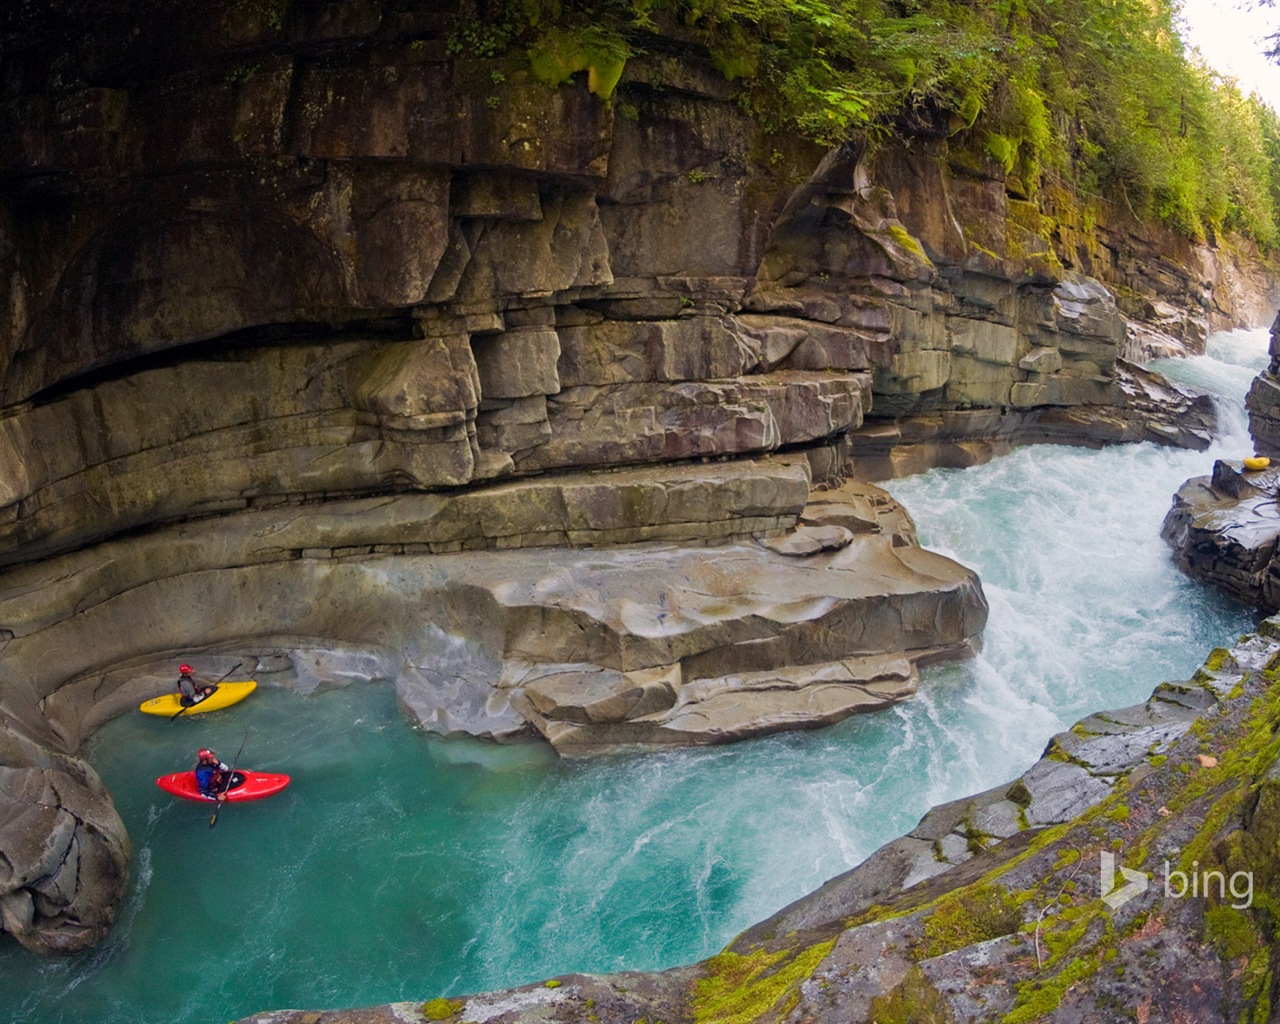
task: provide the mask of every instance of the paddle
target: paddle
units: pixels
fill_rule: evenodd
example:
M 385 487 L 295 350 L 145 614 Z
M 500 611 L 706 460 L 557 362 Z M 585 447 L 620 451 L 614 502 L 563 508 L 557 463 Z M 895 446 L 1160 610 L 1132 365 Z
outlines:
M 223 681 L 233 672 L 240 668 L 243 663 L 238 662 L 212 685 L 215 687 Z M 175 715 L 171 716 L 170 721 L 172 721 L 190 708 L 196 705 L 198 701 L 190 705 L 182 707 Z
M 225 795 L 229 790 L 234 779 L 236 768 L 244 748 L 245 742 L 247 742 L 248 729 L 246 729 L 244 739 L 233 761 L 232 765 L 222 792 Z M 209 828 L 212 829 L 215 827 L 218 815 L 225 801 L 218 801 L 217 805 L 211 817 Z

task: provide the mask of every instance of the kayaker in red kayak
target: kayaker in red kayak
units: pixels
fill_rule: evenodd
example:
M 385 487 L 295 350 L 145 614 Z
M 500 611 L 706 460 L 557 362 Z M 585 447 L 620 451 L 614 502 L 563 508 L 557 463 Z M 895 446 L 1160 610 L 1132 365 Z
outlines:
M 213 750 L 206 748 L 198 750 L 198 759 L 195 771 L 196 781 L 201 795 L 210 798 L 215 798 L 220 801 L 225 800 L 230 767 L 219 759 Z
M 186 708 L 202 701 L 216 691 L 217 685 L 198 685 L 192 677 L 193 668 L 189 665 L 183 664 L 179 668 L 180 674 L 176 685 L 180 695 L 180 703 Z

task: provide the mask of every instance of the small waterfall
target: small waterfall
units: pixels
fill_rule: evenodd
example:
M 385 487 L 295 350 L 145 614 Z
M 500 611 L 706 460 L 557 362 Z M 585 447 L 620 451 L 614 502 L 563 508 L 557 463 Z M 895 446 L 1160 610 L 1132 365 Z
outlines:
M 1208 339 L 1205 355 L 1181 359 L 1158 359 L 1148 365 L 1173 380 L 1214 396 L 1220 417 L 1219 434 L 1213 450 L 1224 454 L 1218 457 L 1239 457 L 1252 451 L 1244 399 L 1254 378 L 1269 365 L 1269 330 L 1257 329 L 1216 333 Z

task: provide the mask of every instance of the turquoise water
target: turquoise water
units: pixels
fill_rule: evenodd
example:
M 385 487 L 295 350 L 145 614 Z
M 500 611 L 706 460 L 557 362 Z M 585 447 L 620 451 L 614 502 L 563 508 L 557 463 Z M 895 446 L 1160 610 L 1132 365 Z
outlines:
M 924 542 L 978 569 L 993 608 L 982 654 L 970 662 L 928 670 L 916 700 L 835 727 L 706 750 L 563 763 L 538 746 L 503 747 L 438 739 L 409 729 L 387 686 L 357 685 L 307 696 L 267 689 L 228 712 L 171 722 L 133 714 L 108 723 L 94 738 L 88 753 L 114 794 L 135 846 L 131 893 L 115 931 L 99 950 L 67 961 L 42 962 L 7 940 L 0 942 L 0 1020 L 25 1023 L 206 1024 L 270 1008 L 351 1006 L 508 986 L 571 971 L 661 967 L 692 961 L 720 949 L 735 933 L 821 884 L 913 825 L 931 804 L 989 787 L 1014 776 L 1038 756 L 1049 736 L 1090 711 L 1140 701 L 1162 680 L 1189 677 L 1210 647 L 1254 626 L 1254 615 L 1180 576 L 1157 534 L 1174 489 L 1187 477 L 1209 472 L 1214 457 L 1247 453 L 1239 401 L 1266 353 L 1264 331 L 1215 337 L 1209 357 L 1177 363 L 1176 374 L 1224 395 L 1231 413 L 1223 441 L 1210 453 L 1175 452 L 1143 444 L 1099 452 L 1053 447 L 1027 448 L 981 468 L 933 472 L 889 486 L 914 514 Z M 212 831 L 207 807 L 172 800 L 153 786 L 154 776 L 189 766 L 196 746 L 210 743 L 229 761 L 243 741 L 243 765 L 293 774 L 293 786 L 271 801 L 226 807 Z

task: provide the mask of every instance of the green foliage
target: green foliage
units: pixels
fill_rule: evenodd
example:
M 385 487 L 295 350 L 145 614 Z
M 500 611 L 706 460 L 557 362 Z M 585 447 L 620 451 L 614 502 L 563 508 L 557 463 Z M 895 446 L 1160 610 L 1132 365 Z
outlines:
M 994 54 L 982 46 L 981 19 L 960 2 L 892 4 L 876 0 L 704 0 L 688 3 L 671 0 L 653 0 L 652 7 L 669 10 L 709 49 L 713 62 L 729 80 L 741 80 L 743 104 L 772 130 L 795 131 L 820 143 L 835 144 L 858 132 L 873 136 L 883 135 L 896 116 L 931 102 L 957 111 L 962 123 L 972 124 L 981 108 L 983 92 L 995 82 L 1000 71 Z
M 611 96 L 632 53 L 665 48 L 672 37 L 700 45 L 766 133 L 799 135 L 828 146 L 855 139 L 871 146 L 898 132 L 956 136 L 956 149 L 1002 167 L 1013 190 L 1030 197 L 1046 182 L 1065 183 L 1083 197 L 1104 196 L 1126 205 L 1140 218 L 1158 220 L 1197 239 L 1222 231 L 1241 231 L 1265 248 L 1280 245 L 1280 121 L 1276 113 L 1188 57 L 1173 27 L 1179 0 L 848 0 L 491 0 L 481 18 L 461 19 L 449 41 L 450 53 L 480 57 L 527 54 L 534 77 L 554 86 L 586 71 L 589 88 L 604 101 Z
M 471 19 L 459 21 L 446 43 L 446 53 L 451 56 L 464 56 L 486 58 L 500 56 L 507 52 L 517 31 L 517 24 L 510 20 L 495 22 Z
M 752 78 L 758 73 L 764 48 L 762 41 L 747 34 L 740 25 L 732 24 L 727 27 L 722 39 L 711 55 L 714 66 L 729 81 Z

